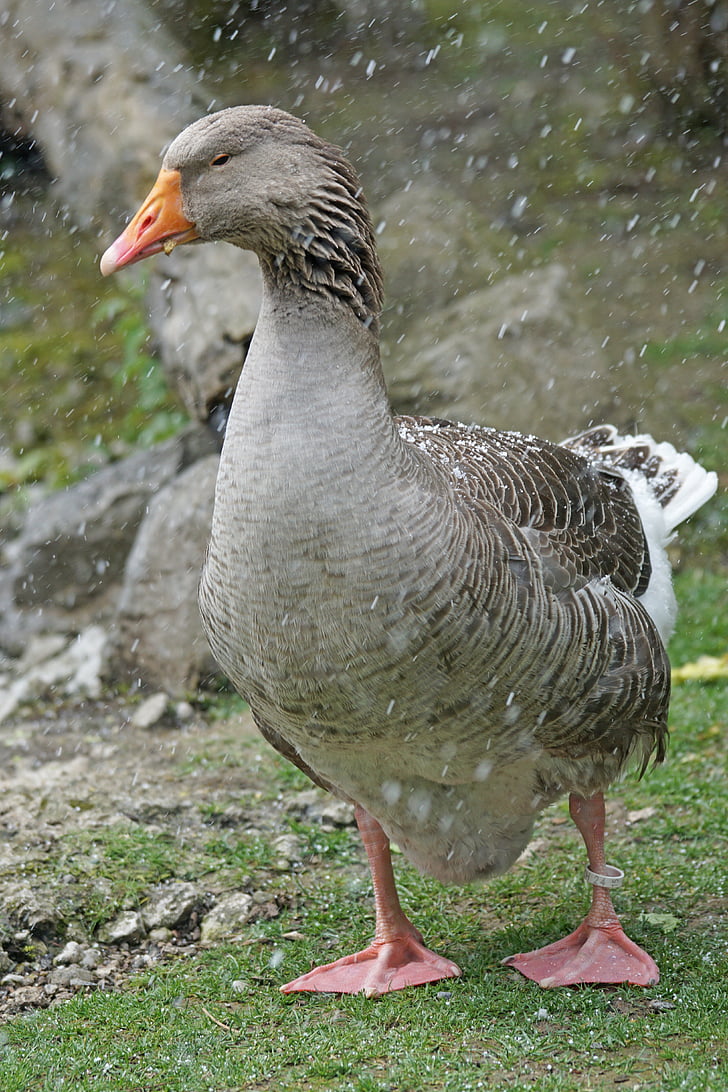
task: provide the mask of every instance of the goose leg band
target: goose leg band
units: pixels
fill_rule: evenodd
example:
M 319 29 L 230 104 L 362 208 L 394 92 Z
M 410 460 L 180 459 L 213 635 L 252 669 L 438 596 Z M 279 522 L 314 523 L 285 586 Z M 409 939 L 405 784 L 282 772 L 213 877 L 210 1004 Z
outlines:
M 595 873 L 587 866 L 584 873 L 585 882 L 589 883 L 595 886 L 612 889 L 621 887 L 624 879 L 624 872 L 615 866 L 605 865 L 606 874 Z

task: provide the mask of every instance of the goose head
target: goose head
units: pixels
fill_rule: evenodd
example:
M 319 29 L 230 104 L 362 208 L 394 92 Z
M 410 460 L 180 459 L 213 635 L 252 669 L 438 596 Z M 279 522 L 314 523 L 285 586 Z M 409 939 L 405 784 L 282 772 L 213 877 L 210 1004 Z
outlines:
M 362 317 L 377 315 L 381 306 L 381 280 L 370 219 L 356 174 L 340 150 L 315 135 L 302 121 L 283 111 L 267 106 L 237 106 L 206 116 L 186 128 L 169 146 L 155 185 L 127 227 L 101 258 L 100 269 L 104 276 L 161 251 L 170 252 L 175 246 L 194 241 L 223 240 L 256 253 L 271 281 L 287 280 L 346 299 Z

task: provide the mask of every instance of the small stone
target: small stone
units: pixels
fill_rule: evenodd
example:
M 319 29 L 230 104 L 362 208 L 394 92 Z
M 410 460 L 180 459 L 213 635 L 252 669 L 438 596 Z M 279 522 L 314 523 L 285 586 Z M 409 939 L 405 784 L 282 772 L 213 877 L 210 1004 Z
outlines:
M 69 985 L 72 989 L 97 985 L 97 981 L 93 973 L 86 969 L 79 966 L 76 973 L 70 977 Z
M 140 916 L 137 911 L 123 911 L 112 921 L 105 924 L 100 931 L 100 938 L 104 943 L 117 944 L 138 940 L 143 933 L 143 926 Z
M 202 903 L 202 894 L 192 883 L 180 882 L 161 885 L 150 892 L 147 902 L 142 912 L 145 926 L 148 930 L 160 928 L 173 928 L 185 922 Z
M 153 694 L 142 701 L 131 716 L 131 722 L 134 727 L 142 729 L 148 729 L 158 724 L 166 714 L 169 702 L 168 694 L 160 691 Z
M 217 904 L 204 918 L 201 924 L 201 942 L 207 944 L 212 943 L 224 937 L 228 937 L 238 932 L 249 921 L 254 903 L 252 897 L 245 893 L 240 892 L 231 894 L 220 900 Z
M 89 947 L 89 936 L 87 930 L 81 922 L 71 919 L 66 922 L 65 930 L 65 934 L 68 941 L 75 940 L 85 948 Z
M 173 936 L 171 929 L 164 927 L 159 927 L 150 930 L 149 935 L 149 939 L 156 944 L 164 944 L 169 942 Z
M 307 818 L 310 816 L 310 811 L 320 803 L 321 795 L 317 789 L 313 788 L 311 789 L 303 790 L 291 796 L 286 803 L 286 811 L 293 812 Z
M 274 839 L 272 843 L 272 847 L 278 854 L 274 867 L 285 870 L 294 862 L 300 861 L 302 852 L 302 842 L 295 834 L 284 834 Z
M 631 824 L 643 821 L 651 818 L 657 814 L 657 809 L 653 806 L 647 806 L 641 809 L 630 811 L 627 814 L 627 821 Z
M 355 822 L 353 806 L 317 789 L 302 790 L 293 796 L 288 803 L 287 810 L 298 814 L 310 822 L 318 822 L 335 826 L 349 826 Z
M 194 708 L 190 702 L 182 700 L 176 703 L 175 708 L 175 715 L 178 721 L 189 721 L 194 715 Z
M 69 941 L 64 947 L 61 952 L 56 955 L 53 961 L 56 965 L 71 964 L 80 964 L 85 954 L 85 948 L 76 941 Z
M 336 826 L 352 826 L 355 822 L 354 809 L 353 805 L 337 799 L 333 797 L 327 797 L 321 803 L 319 808 L 314 810 L 313 818 L 320 818 L 321 823 L 330 823 Z
M 45 996 L 43 987 L 35 985 L 36 986 L 21 986 L 13 993 L 13 1001 L 14 1007 L 18 1009 L 26 1007 L 37 1007 L 43 1004 Z
M 75 987 L 93 985 L 95 984 L 95 977 L 91 971 L 75 963 L 71 963 L 64 966 L 58 966 L 52 970 L 49 976 L 49 981 L 57 985 L 62 986 Z

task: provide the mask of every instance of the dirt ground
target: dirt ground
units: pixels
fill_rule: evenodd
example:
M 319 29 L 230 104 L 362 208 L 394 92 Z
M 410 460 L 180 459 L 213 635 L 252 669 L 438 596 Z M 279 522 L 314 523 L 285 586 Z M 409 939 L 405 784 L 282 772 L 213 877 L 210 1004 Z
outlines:
M 245 713 L 226 720 L 204 718 L 188 706 L 181 721 L 174 713 L 152 728 L 139 728 L 131 721 L 135 705 L 119 700 L 29 709 L 3 725 L 0 737 L 0 1017 L 67 998 L 78 988 L 116 989 L 129 975 L 158 960 L 193 949 L 200 941 L 200 920 L 231 882 L 217 871 L 205 847 L 222 830 L 249 842 L 260 837 L 279 847 L 279 856 L 296 854 L 281 815 L 300 808 L 302 816 L 320 795 L 323 807 L 345 808 L 315 791 L 276 792 L 270 766 L 277 761 Z M 119 915 L 120 891 L 128 878 L 128 913 L 154 889 L 158 877 L 157 894 L 179 888 L 186 898 L 180 923 L 100 944 L 106 923 Z M 286 897 L 278 883 L 270 890 L 252 890 L 253 911 L 248 918 L 276 916 Z M 116 877 L 110 847 L 116 839 L 121 849 Z M 338 811 L 336 821 L 348 822 L 348 812 Z M 131 859 L 123 854 L 125 838 L 130 844 Z

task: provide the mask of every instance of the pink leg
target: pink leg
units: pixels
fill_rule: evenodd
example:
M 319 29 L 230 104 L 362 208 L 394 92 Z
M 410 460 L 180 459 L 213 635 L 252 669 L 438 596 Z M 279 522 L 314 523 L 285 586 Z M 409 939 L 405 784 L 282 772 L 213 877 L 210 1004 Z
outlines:
M 369 861 L 373 882 L 376 913 L 375 939 L 365 950 L 314 969 L 282 987 L 285 993 L 302 991 L 349 993 L 353 994 L 362 992 L 367 996 L 376 996 L 390 991 L 460 975 L 460 969 L 453 963 L 428 950 L 422 942 L 422 936 L 407 918 L 401 908 L 395 884 L 388 839 L 378 822 L 361 807 L 356 808 L 356 818 Z
M 514 955 L 503 961 L 544 987 L 571 985 L 582 983 L 628 983 L 634 985 L 653 985 L 659 980 L 659 971 L 653 960 L 626 936 L 615 912 L 608 889 L 602 886 L 593 886 L 590 911 L 575 931 L 564 939 L 529 953 Z M 605 811 L 603 794 L 599 793 L 587 799 L 575 793 L 570 796 L 570 813 L 585 842 L 590 870 L 602 877 L 607 871 L 604 850 Z

